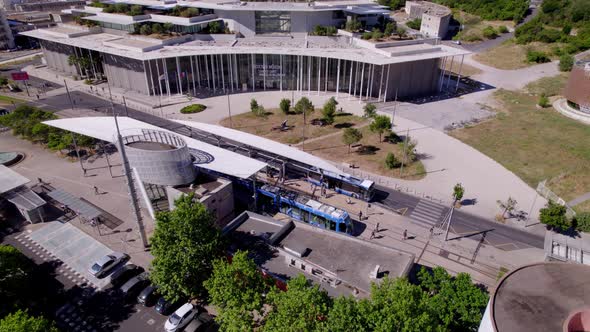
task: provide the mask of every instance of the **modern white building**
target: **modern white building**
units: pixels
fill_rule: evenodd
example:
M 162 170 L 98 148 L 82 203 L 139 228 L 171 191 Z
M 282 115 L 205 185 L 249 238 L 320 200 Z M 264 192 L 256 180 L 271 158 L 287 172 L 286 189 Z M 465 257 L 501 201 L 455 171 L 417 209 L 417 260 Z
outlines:
M 8 23 L 5 9 L 0 9 L 0 49 L 11 49 L 15 47 L 14 37 L 11 29 Z
M 54 28 L 29 31 L 21 34 L 40 40 L 49 68 L 72 75 L 107 78 L 112 85 L 147 95 L 202 94 L 220 94 L 246 91 L 289 90 L 311 93 L 330 91 L 342 92 L 372 101 L 391 101 L 397 95 L 401 98 L 435 93 L 442 88 L 446 73 L 441 70 L 442 62 L 465 55 L 469 52 L 438 44 L 438 39 L 394 41 L 375 43 L 361 40 L 353 34 L 341 31 L 335 36 L 313 36 L 309 34 L 317 26 L 343 27 L 347 21 L 359 21 L 368 29 L 386 19 L 387 10 L 373 2 L 364 0 L 347 1 L 343 0 L 303 2 L 175 1 L 153 1 L 125 0 L 134 7 L 127 7 L 127 14 L 112 12 L 123 8 L 109 5 L 105 8 L 90 6 L 68 11 L 77 18 L 70 24 L 63 24 Z M 88 66 L 70 65 L 69 56 L 86 58 Z
M 408 15 L 410 19 L 421 19 L 420 32 L 428 37 L 434 37 L 443 38 L 447 33 L 452 13 L 450 9 L 444 6 L 428 1 L 406 1 L 405 7 L 405 11 Z

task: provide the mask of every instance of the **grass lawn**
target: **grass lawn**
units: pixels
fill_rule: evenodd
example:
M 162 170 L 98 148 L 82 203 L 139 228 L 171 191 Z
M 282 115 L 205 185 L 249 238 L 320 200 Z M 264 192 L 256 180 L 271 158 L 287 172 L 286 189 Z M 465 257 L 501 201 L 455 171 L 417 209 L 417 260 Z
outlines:
M 453 65 L 451 68 L 451 64 L 448 60 L 445 66 L 445 70 L 449 70 L 453 73 L 457 75 L 459 73 L 459 69 L 461 69 L 461 76 L 464 77 L 470 77 L 474 75 L 482 73 L 482 71 L 478 68 L 472 66 L 465 63 L 461 66 L 460 61 L 454 61 Z
M 496 31 L 499 36 L 502 35 L 499 31 L 499 26 L 505 26 L 510 30 L 514 28 L 514 21 L 489 21 L 483 20 L 478 16 L 461 11 L 453 10 L 453 18 L 459 21 L 463 26 L 463 30 L 453 38 L 467 44 L 482 41 L 487 39 L 483 35 L 483 30 L 488 26 L 492 26 Z
M 0 95 L 0 106 L 2 106 L 11 105 L 13 101 L 16 104 L 22 103 L 26 101 L 24 100 L 7 96 Z
M 233 129 L 239 130 L 277 141 L 286 144 L 296 144 L 302 141 L 303 129 L 303 115 L 299 114 L 293 114 L 285 115 L 278 109 L 268 109 L 266 117 L 258 117 L 251 112 L 240 114 L 232 117 Z M 330 134 L 345 128 L 369 122 L 366 119 L 346 113 L 337 113 L 334 124 L 322 127 L 311 125 L 310 120 L 321 117 L 321 111 L 317 109 L 313 113 L 307 116 L 307 123 L 305 126 L 305 135 L 306 139 L 314 138 Z M 289 130 L 285 131 L 275 130 L 271 128 L 279 126 L 286 119 L 288 126 L 294 126 Z M 226 127 L 230 127 L 230 122 L 228 117 L 219 123 Z
M 553 47 L 560 47 L 564 45 L 559 43 L 549 44 L 535 42 L 524 45 L 516 44 L 514 39 L 509 39 L 501 44 L 486 51 L 475 55 L 474 59 L 483 64 L 491 66 L 500 69 L 509 70 L 523 68 L 537 64 L 535 63 L 529 63 L 526 58 L 527 50 L 543 51 L 553 60 L 557 59 L 557 56 L 553 55 L 552 50 Z
M 532 187 L 536 187 L 541 180 L 548 179 L 548 186 L 558 195 L 567 201 L 590 191 L 590 127 L 561 115 L 551 108 L 541 109 L 534 108 L 538 98 L 523 92 L 500 90 L 494 94 L 503 106 L 497 117 L 474 126 L 453 131 L 451 135 L 472 146 L 497 161 L 517 175 Z M 590 204 L 583 208 L 590 212 Z
M 342 142 L 342 135 L 336 135 L 328 137 L 324 139 L 311 142 L 305 144 L 305 151 L 329 160 L 337 162 L 343 162 L 356 165 L 362 170 L 368 171 L 373 173 L 391 177 L 400 178 L 400 168 L 390 170 L 385 168 L 384 162 L 388 152 L 393 152 L 398 159 L 402 161 L 403 152 L 400 144 L 395 144 L 387 142 L 378 142 L 378 135 L 371 132 L 367 126 L 360 128 L 363 135 L 360 147 L 353 147 L 348 154 L 348 146 Z M 425 174 L 424 168 L 420 160 L 404 166 L 403 174 L 405 179 L 415 180 L 423 178 Z
M 530 83 L 525 86 L 525 89 L 531 94 L 539 96 L 544 94 L 548 97 L 557 95 L 561 94 L 564 87 L 567 82 L 569 75 L 568 73 L 563 73 L 558 75 L 550 77 L 545 77 L 538 80 Z

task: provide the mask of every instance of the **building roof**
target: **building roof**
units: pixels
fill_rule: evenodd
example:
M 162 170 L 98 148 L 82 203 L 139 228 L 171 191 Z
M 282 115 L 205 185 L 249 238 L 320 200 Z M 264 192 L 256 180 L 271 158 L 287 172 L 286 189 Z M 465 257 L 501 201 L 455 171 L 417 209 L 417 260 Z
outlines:
M 70 209 L 74 211 L 83 218 L 87 220 L 91 220 L 98 217 L 102 215 L 102 212 L 94 206 L 84 201 L 80 198 L 73 195 L 63 190 L 59 189 L 56 189 L 46 194 L 50 197 L 56 201 L 66 206 Z
M 197 166 L 224 174 L 241 178 L 248 178 L 265 168 L 267 164 L 241 155 L 188 137 L 173 133 L 182 137 L 185 141 L 188 147 L 205 152 L 214 157 Z M 85 117 L 81 118 L 71 118 L 45 121 L 44 123 L 48 125 L 106 141 L 115 143 L 116 139 L 116 129 L 113 117 Z M 171 131 L 157 127 L 141 121 L 126 117 L 118 117 L 118 121 L 121 132 L 126 134 L 140 133 L 142 129 L 158 130 L 172 133 Z
M 393 64 L 469 54 L 469 51 L 441 44 L 433 45 L 426 43 L 419 49 L 413 47 L 413 52 L 397 53 L 390 49 L 397 46 L 402 47 L 407 46 L 408 42 L 392 42 L 387 44 L 389 50 L 385 51 L 377 48 L 354 46 L 347 42 L 347 38 L 324 37 L 308 38 L 301 38 L 289 43 L 285 42 L 284 38 L 272 37 L 239 38 L 237 43 L 228 46 L 227 40 L 205 44 L 186 42 L 173 45 L 163 45 L 159 48 L 143 52 L 134 48 L 117 47 L 108 42 L 118 38 L 123 45 L 126 40 L 133 40 L 134 36 L 123 36 L 105 33 L 90 33 L 74 35 L 62 32 L 55 28 L 31 30 L 19 34 L 43 40 L 97 51 L 139 60 L 149 60 L 181 56 L 219 54 L 281 54 L 324 57 L 382 65 L 387 64 Z
M 34 192 L 30 189 L 24 186 L 20 187 L 3 195 L 7 200 L 16 205 L 19 209 L 23 209 L 29 211 L 42 206 L 46 204 L 46 202 Z
M 268 272 L 282 279 L 294 277 L 303 272 L 299 267 L 289 265 L 288 259 L 302 252 L 302 257 L 297 259 L 304 261 L 307 266 L 322 272 L 322 276 L 333 276 L 341 282 L 335 287 L 308 273 L 304 274 L 333 296 L 343 295 L 350 295 L 354 287 L 360 291 L 359 296 L 369 296 L 371 282 L 380 280 L 370 279 L 371 272 L 379 264 L 382 274 L 387 274 L 391 277 L 400 277 L 407 276 L 413 264 L 414 255 L 393 248 L 380 245 L 343 234 L 314 227 L 304 223 L 290 220 L 278 220 L 251 212 L 246 211 L 231 222 L 224 228 L 223 233 L 231 237 L 233 249 L 242 249 L 247 250 L 259 266 Z
M 200 122 L 181 120 L 172 120 L 178 123 L 204 131 L 221 137 L 257 148 L 287 158 L 299 161 L 308 165 L 314 166 L 318 168 L 338 174 L 345 174 L 329 162 L 293 147 L 268 139 L 262 137 L 237 130 L 220 126 Z
M 0 194 L 2 194 L 12 190 L 25 184 L 31 181 L 30 180 L 9 168 L 3 165 L 0 165 Z
M 590 266 L 579 264 L 551 262 L 553 263 L 539 263 L 521 267 L 504 276 L 498 285 L 491 299 L 490 305 L 492 325 L 496 332 L 507 332 L 518 331 L 522 332 L 551 331 L 562 331 L 565 322 L 572 313 L 587 307 L 590 303 Z

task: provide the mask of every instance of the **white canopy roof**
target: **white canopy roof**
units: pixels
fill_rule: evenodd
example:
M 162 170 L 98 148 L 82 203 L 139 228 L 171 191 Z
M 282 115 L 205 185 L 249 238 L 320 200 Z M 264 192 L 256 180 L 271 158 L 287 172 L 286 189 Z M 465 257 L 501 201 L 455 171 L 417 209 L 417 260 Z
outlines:
M 267 164 L 209 144 L 181 135 L 188 147 L 206 152 L 214 157 L 209 163 L 200 164 L 197 166 L 213 171 L 232 176 L 243 178 L 248 178 L 265 168 Z M 65 130 L 92 137 L 98 139 L 115 143 L 116 137 L 116 129 L 115 122 L 113 117 L 84 117 L 80 118 L 73 118 L 44 121 L 45 124 Z M 140 134 L 142 129 L 160 130 L 166 132 L 172 132 L 141 121 L 126 117 L 118 117 L 119 128 L 124 135 L 134 134 L 135 131 Z
M 176 122 L 216 135 L 238 142 L 290 159 L 299 161 L 306 164 L 311 165 L 323 170 L 335 173 L 339 175 L 344 175 L 344 173 L 330 163 L 320 158 L 300 150 L 278 142 L 258 136 L 240 131 L 220 126 L 198 122 L 182 120 L 173 120 Z
M 23 185 L 31 181 L 30 180 L 16 172 L 3 165 L 0 165 L 0 194 L 7 192 Z

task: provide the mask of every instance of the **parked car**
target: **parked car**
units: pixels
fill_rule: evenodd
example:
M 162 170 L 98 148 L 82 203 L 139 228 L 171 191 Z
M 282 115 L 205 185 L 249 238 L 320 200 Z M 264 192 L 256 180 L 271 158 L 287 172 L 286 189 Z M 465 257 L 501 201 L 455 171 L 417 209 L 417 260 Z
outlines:
M 117 287 L 128 281 L 131 278 L 145 271 L 144 269 L 133 264 L 127 264 L 114 271 L 111 275 L 110 279 L 112 280 L 110 282 L 113 287 Z
M 155 308 L 155 310 L 159 313 L 163 315 L 167 315 L 176 308 L 182 303 L 185 301 L 183 301 L 171 302 L 166 300 L 164 297 L 160 297 L 156 303 Z
M 193 304 L 189 303 L 185 303 L 172 314 L 168 319 L 165 324 L 165 330 L 169 332 L 173 332 L 178 331 L 188 324 L 192 320 L 194 316 L 198 314 L 198 311 Z
M 88 272 L 98 278 L 101 278 L 107 275 L 110 270 L 118 264 L 122 262 L 127 261 L 129 257 L 127 254 L 118 252 L 113 252 L 105 256 L 100 259 L 93 264 L 89 269 Z
M 185 327 L 184 332 L 202 332 L 206 330 L 210 326 L 214 323 L 214 318 L 206 312 L 202 312 L 192 321 Z
M 140 292 L 137 299 L 139 303 L 144 305 L 145 306 L 150 306 L 154 304 L 157 300 L 159 296 L 158 292 L 157 291 L 158 287 L 152 284 L 150 284 Z
M 146 287 L 149 283 L 148 272 L 144 272 L 132 278 L 125 283 L 120 287 L 121 292 L 125 299 L 129 300 L 136 297 L 140 291 Z

